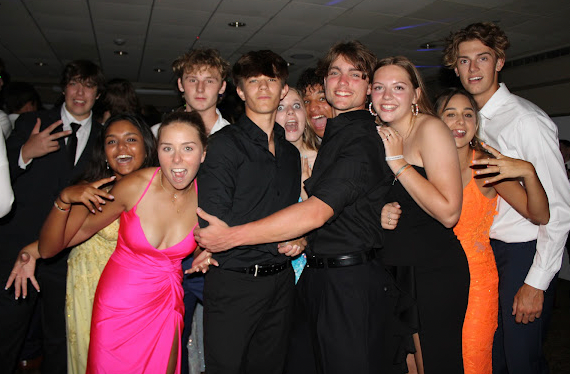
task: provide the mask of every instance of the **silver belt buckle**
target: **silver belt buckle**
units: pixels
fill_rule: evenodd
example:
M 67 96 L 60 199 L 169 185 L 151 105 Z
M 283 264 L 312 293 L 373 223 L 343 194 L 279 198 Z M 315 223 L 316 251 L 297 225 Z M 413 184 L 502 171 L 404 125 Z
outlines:
M 260 265 L 256 264 L 255 267 L 254 277 L 257 277 L 259 266 Z

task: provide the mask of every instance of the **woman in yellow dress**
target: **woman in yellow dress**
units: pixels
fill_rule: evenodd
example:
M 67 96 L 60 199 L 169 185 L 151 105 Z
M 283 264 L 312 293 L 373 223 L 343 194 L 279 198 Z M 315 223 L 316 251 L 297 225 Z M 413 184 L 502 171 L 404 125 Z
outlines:
M 92 309 L 94 296 L 100 276 L 117 243 L 119 221 L 117 220 L 98 232 L 93 237 L 72 249 L 68 259 L 68 264 L 65 311 L 66 315 L 68 366 L 68 373 L 85 373 L 89 341 Z M 91 182 L 112 176 L 117 180 L 141 168 L 157 165 L 155 140 L 149 128 L 140 118 L 129 115 L 118 115 L 109 119 L 105 124 L 94 148 L 90 166 L 81 179 L 81 183 L 73 187 L 77 194 L 92 186 Z M 30 279 L 35 288 L 39 290 L 39 286 L 34 277 L 35 263 L 39 256 L 36 242 L 27 246 L 21 251 L 7 285 L 8 287 L 15 280 L 16 296 L 26 295 L 27 279 Z M 88 200 L 84 204 L 94 213 L 96 213 L 93 206 Z M 112 185 L 102 187 L 110 190 Z

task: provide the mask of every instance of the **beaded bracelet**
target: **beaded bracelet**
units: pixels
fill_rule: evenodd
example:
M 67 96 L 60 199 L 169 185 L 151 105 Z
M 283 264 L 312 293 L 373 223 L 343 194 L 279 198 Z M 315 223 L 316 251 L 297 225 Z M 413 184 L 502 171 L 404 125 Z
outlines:
M 407 163 L 399 169 L 395 174 L 394 180 L 392 184 L 393 186 L 397 180 L 399 176 L 400 176 L 407 170 L 411 167 L 411 165 Z
M 401 154 L 399 155 L 393 156 L 389 156 L 385 157 L 385 160 L 388 161 L 399 160 L 404 158 L 405 157 Z
M 54 202 L 54 206 L 59 210 L 63 212 L 67 212 L 70 211 L 71 205 L 69 208 L 65 209 L 59 206 L 59 204 L 57 202 L 57 197 L 56 200 Z M 59 199 L 59 196 L 58 197 Z

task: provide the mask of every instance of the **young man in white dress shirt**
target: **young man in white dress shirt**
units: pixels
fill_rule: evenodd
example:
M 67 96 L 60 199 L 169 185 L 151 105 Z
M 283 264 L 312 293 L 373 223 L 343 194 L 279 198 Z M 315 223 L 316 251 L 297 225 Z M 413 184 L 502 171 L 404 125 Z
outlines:
M 18 118 L 16 126 L 6 143 L 15 201 L 11 212 L 0 221 L 0 240 L 4 244 L 0 256 L 0 278 L 7 279 L 18 252 L 25 246 L 37 240 L 42 225 L 60 191 L 81 175 L 90 161 L 92 148 L 101 130 L 101 125 L 92 119 L 92 107 L 104 88 L 105 80 L 101 69 L 91 61 L 79 60 L 68 63 L 63 70 L 61 82 L 64 99 L 63 105 L 45 111 L 25 113 Z M 66 345 L 65 306 L 67 261 L 68 249 L 50 259 L 38 262 L 37 275 L 41 288 L 41 311 L 43 342 L 42 373 L 63 373 L 67 372 Z M 0 294 L 0 352 L 0 369 L 12 373 L 22 346 L 38 294 L 32 287 L 28 287 L 29 292 L 27 300 L 15 300 L 12 291 Z
M 451 35 L 444 51 L 444 64 L 454 69 L 464 88 L 474 96 L 480 109 L 480 137 L 507 156 L 526 160 L 533 164 L 548 196 L 550 209 L 550 222 L 546 225 L 536 226 L 525 219 L 499 197 L 498 212 L 491 229 L 490 235 L 499 273 L 499 323 L 493 347 L 493 373 L 523 374 L 528 373 L 548 373 L 548 367 L 542 351 L 542 347 L 551 313 L 557 272 L 560 268 L 564 246 L 570 227 L 570 190 L 558 144 L 557 128 L 545 112 L 532 103 L 509 92 L 504 83 L 499 84 L 499 73 L 505 64 L 505 51 L 509 45 L 508 38 L 498 26 L 490 23 L 475 23 Z
M 223 118 L 220 112 L 216 107 L 219 97 L 226 91 L 226 79 L 229 72 L 230 66 L 228 62 L 222 58 L 218 51 L 214 49 L 197 49 L 186 53 L 177 58 L 172 65 L 174 74 L 177 78 L 177 85 L 179 90 L 183 95 L 185 102 L 185 111 L 197 111 L 201 116 L 204 122 L 208 135 L 211 135 L 230 123 Z M 152 126 L 152 130 L 156 137 L 160 124 Z

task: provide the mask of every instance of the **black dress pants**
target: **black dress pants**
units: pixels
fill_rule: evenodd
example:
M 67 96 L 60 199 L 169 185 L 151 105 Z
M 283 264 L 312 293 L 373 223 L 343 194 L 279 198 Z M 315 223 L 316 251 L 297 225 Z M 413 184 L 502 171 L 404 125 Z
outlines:
M 43 346 L 42 374 L 65 374 L 67 370 L 67 358 L 65 312 L 67 261 L 69 250 L 65 250 L 53 258 L 39 262 L 36 273 L 41 289 L 40 294 L 28 283 L 28 295 L 26 299 L 15 300 L 13 288 L 7 291 L 3 291 L 0 298 L 0 371 L 8 373 L 14 372 L 28 329 L 35 308 L 36 302 L 40 303 Z M 4 280 L 8 278 L 9 273 L 6 266 L 0 273 Z M 14 264 L 9 264 L 10 269 Z
M 211 267 L 205 277 L 204 296 L 204 327 L 205 359 L 208 374 L 283 374 L 290 329 L 294 290 L 294 274 L 291 267 L 275 275 L 260 277 Z
M 366 374 L 391 372 L 393 357 L 386 353 L 391 351 L 385 347 L 387 324 L 393 320 L 393 313 L 396 298 L 390 296 L 395 292 L 393 282 L 378 258 L 370 262 L 360 265 L 335 268 L 305 268 L 297 285 L 303 307 L 307 311 L 311 333 L 317 372 L 324 374 L 340 374 L 353 373 Z M 304 357 L 299 360 L 305 361 Z

